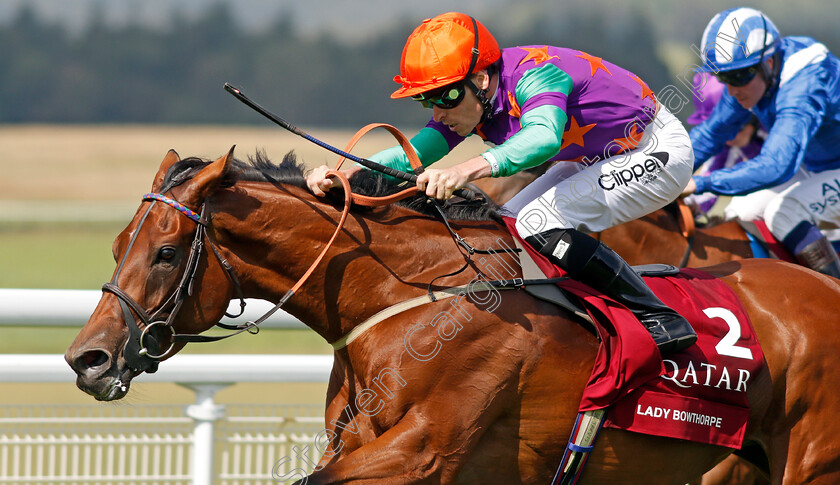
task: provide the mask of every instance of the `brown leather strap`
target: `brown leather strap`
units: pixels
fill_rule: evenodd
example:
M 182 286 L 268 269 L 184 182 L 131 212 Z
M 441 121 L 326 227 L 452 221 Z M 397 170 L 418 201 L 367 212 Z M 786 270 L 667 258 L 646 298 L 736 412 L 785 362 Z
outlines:
M 417 155 L 409 141 L 397 128 L 391 125 L 382 123 L 373 123 L 367 125 L 359 130 L 350 140 L 344 151 L 350 153 L 352 149 L 361 138 L 370 131 L 377 128 L 382 128 L 386 130 L 395 137 L 406 154 L 412 168 L 416 171 L 423 167 Z M 353 203 L 363 206 L 380 206 L 387 205 L 406 198 L 416 195 L 418 191 L 416 187 L 412 187 L 397 193 L 383 197 L 372 197 L 356 194 L 352 194 Z M 335 170 L 339 170 L 346 158 L 342 156 L 336 165 Z
M 695 233 L 695 222 L 693 213 L 690 207 L 685 204 L 682 198 L 678 198 L 676 201 L 679 212 L 678 223 L 682 234 L 685 238 L 689 239 L 693 237 Z
M 350 210 L 351 204 L 351 196 L 352 194 L 350 185 L 345 174 L 337 170 L 332 170 L 326 175 L 336 176 L 344 187 L 345 193 L 344 207 L 341 214 L 340 219 L 332 236 L 319 255 L 302 277 L 298 281 L 289 291 L 289 293 L 295 293 L 304 283 L 320 263 L 342 230 Z
M 344 190 L 344 206 L 339 221 L 333 234 L 329 241 L 324 247 L 319 255 L 306 271 L 295 284 L 273 307 L 257 319 L 251 322 L 246 322 L 246 325 L 235 333 L 220 337 L 225 338 L 247 330 L 252 329 L 260 324 L 272 315 L 284 305 L 299 289 L 304 284 L 321 262 L 342 230 L 350 210 L 352 203 L 352 194 L 350 185 L 346 175 L 338 170 L 334 169 L 327 172 L 326 176 L 333 176 L 337 178 L 342 185 Z M 215 338 L 211 336 L 203 336 L 205 341 L 210 341 Z

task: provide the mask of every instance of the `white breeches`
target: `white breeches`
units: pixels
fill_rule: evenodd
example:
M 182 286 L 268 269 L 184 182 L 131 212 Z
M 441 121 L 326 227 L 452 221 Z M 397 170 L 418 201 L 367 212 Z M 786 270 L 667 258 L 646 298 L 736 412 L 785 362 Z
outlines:
M 573 162 L 558 162 L 543 175 L 530 184 L 504 206 L 503 211 L 517 215 L 516 228 L 522 238 L 551 229 L 573 228 L 585 232 L 597 232 L 641 217 L 663 207 L 677 198 L 691 177 L 694 157 L 690 139 L 682 123 L 662 106 L 653 121 L 646 127 L 639 145 L 634 149 L 589 165 Z

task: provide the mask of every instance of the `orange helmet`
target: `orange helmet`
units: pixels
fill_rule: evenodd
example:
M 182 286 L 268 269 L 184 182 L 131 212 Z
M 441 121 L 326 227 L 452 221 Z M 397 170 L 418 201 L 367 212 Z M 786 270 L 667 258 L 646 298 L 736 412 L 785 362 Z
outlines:
M 426 20 L 411 33 L 402 52 L 400 74 L 393 80 L 403 86 L 391 94 L 391 98 L 402 98 L 415 95 L 465 79 L 471 74 L 489 66 L 498 60 L 501 54 L 497 41 L 483 25 L 468 15 L 455 12 L 450 12 Z

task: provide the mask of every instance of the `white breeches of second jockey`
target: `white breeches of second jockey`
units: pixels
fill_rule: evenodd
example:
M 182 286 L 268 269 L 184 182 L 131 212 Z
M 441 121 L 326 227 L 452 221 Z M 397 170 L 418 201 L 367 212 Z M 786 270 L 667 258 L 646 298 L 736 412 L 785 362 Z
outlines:
M 808 177 L 804 169 L 800 169 L 793 178 L 786 182 L 777 186 L 753 192 L 745 195 L 732 197 L 730 201 L 724 210 L 724 219 L 729 221 L 733 220 L 752 221 L 764 219 L 767 208 L 771 201 L 784 191 L 795 183 Z
M 764 212 L 764 218 L 771 232 L 778 238 L 783 238 L 794 228 L 803 221 L 809 222 L 822 230 L 831 230 L 840 228 L 840 169 L 828 170 L 817 173 L 809 172 L 804 170 L 797 174 L 798 179 L 769 201 Z
M 748 221 L 764 219 L 773 235 L 781 240 L 786 236 L 800 223 L 804 221 L 809 222 L 825 232 L 840 229 L 840 169 L 830 170 L 814 173 L 802 168 L 788 181 L 777 186 L 733 198 L 725 210 L 725 217 L 729 220 L 738 219 Z
M 646 128 L 639 144 L 635 149 L 600 161 L 588 166 L 574 162 L 558 162 L 543 175 L 526 187 L 505 205 L 502 210 L 516 215 L 516 228 L 522 238 L 551 229 L 575 229 L 585 232 L 598 232 L 643 216 L 663 207 L 677 198 L 690 179 L 693 169 L 693 151 L 689 137 L 681 122 L 662 106 L 655 118 Z

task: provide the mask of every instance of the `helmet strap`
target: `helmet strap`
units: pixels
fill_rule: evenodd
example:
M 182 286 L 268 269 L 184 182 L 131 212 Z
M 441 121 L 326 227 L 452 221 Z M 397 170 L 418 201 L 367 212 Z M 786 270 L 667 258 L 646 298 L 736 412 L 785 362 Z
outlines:
M 775 89 L 778 83 L 781 64 L 781 53 L 778 51 L 760 63 L 760 69 L 766 83 L 766 88 L 762 97 L 768 97 Z M 769 67 L 769 59 L 773 59 L 773 66 Z
M 493 113 L 491 101 L 487 98 L 487 90 L 478 88 L 470 78 L 477 63 L 479 52 L 479 34 L 477 22 L 473 17 L 470 17 L 473 25 L 474 39 L 474 43 L 470 65 L 467 74 L 464 79 L 465 85 L 469 87 L 481 103 L 483 109 L 482 122 L 488 121 L 492 116 Z M 488 75 L 492 77 L 492 68 L 488 70 Z
M 465 85 L 469 87 L 476 96 L 481 104 L 483 109 L 483 114 L 481 120 L 483 122 L 488 121 L 492 118 L 493 110 L 491 101 L 487 96 L 487 90 L 478 88 L 472 81 L 470 78 L 465 80 Z

